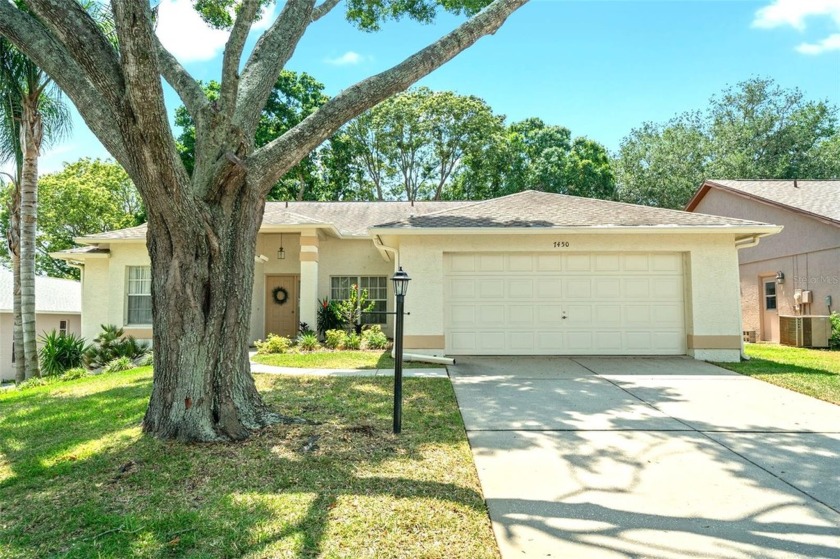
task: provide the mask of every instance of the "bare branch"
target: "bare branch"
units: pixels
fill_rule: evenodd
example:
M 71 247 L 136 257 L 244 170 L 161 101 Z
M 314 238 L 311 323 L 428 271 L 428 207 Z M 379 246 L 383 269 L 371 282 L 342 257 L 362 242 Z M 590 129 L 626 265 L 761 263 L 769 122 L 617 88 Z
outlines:
M 73 101 L 86 123 L 115 158 L 128 169 L 127 151 L 116 125 L 116 107 L 104 98 L 87 76 L 84 70 L 69 53 L 66 47 L 53 37 L 43 25 L 31 15 L 17 8 L 10 2 L 0 1 L 0 33 L 4 36 L 50 76 L 55 82 Z
M 321 4 L 314 8 L 312 13 L 311 20 L 313 22 L 318 20 L 326 15 L 339 4 L 341 0 L 324 0 Z
M 86 75 L 99 91 L 113 103 L 118 103 L 124 92 L 124 85 L 117 52 L 95 21 L 79 2 L 72 0 L 31 0 L 26 3 L 42 24 L 48 28 L 52 36 L 64 45 L 67 50 L 84 70 Z
M 209 106 L 209 102 L 202 88 L 192 76 L 180 63 L 162 44 L 156 34 L 154 38 L 156 45 L 161 73 L 166 80 L 176 91 L 193 120 L 197 122 L 201 119 L 202 110 Z
M 233 121 L 250 137 L 256 129 L 260 114 L 282 70 L 294 51 L 310 21 L 315 0 L 288 0 L 278 18 L 257 42 L 242 73 L 240 84 L 242 94 Z
M 298 162 L 348 121 L 382 101 L 406 88 L 453 58 L 485 35 L 494 33 L 514 11 L 524 5 L 529 0 L 496 0 L 483 10 L 451 32 L 392 68 L 362 81 L 341 92 L 300 123 L 278 138 L 256 151 L 250 158 L 250 183 L 266 194 L 274 183 Z
M 260 7 L 260 0 L 243 0 L 224 50 L 220 99 L 222 110 L 227 114 L 233 115 L 239 86 L 239 67 L 244 46 L 252 25 Z

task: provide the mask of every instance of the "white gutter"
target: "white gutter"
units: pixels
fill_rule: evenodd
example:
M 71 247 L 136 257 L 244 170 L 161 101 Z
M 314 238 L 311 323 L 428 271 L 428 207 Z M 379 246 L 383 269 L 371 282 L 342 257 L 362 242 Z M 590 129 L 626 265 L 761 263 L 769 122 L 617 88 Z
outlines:
M 656 234 L 660 233 L 677 234 L 689 234 L 706 233 L 756 235 L 765 236 L 778 233 L 782 230 L 782 226 L 772 225 L 736 226 L 695 226 L 662 225 L 658 226 L 594 226 L 534 227 L 459 227 L 452 228 L 420 227 L 386 228 L 375 227 L 368 229 L 372 237 L 379 234 L 396 235 L 435 235 L 440 236 L 461 235 L 467 232 L 471 234 L 497 234 L 509 235 L 514 234 L 527 235 L 568 234 L 582 235 L 599 234 Z
M 379 235 L 373 235 L 372 238 L 374 245 L 386 261 L 392 261 L 388 258 L 387 253 L 392 253 L 396 262 L 399 263 L 399 254 L 398 249 L 385 245 L 382 241 Z

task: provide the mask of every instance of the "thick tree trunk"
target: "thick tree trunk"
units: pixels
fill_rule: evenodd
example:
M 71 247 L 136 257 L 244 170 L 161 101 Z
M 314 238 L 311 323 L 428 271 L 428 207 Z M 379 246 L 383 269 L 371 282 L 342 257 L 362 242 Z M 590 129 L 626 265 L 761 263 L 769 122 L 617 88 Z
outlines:
M 22 110 L 21 135 L 21 145 L 24 157 L 20 180 L 21 194 L 20 225 L 20 305 L 25 371 L 26 379 L 40 376 L 37 347 L 35 300 L 35 270 L 37 215 L 37 188 L 38 158 L 42 136 L 42 124 L 40 114 L 25 102 Z
M 154 321 L 154 378 L 153 391 L 143 424 L 144 431 L 161 438 L 194 441 L 241 440 L 255 430 L 285 419 L 267 408 L 256 389 L 250 370 L 248 352 L 256 238 L 265 204 L 252 189 L 241 188 L 233 198 L 213 206 L 201 204 L 198 216 L 180 220 L 150 212 L 147 243 L 153 269 L 152 297 Z

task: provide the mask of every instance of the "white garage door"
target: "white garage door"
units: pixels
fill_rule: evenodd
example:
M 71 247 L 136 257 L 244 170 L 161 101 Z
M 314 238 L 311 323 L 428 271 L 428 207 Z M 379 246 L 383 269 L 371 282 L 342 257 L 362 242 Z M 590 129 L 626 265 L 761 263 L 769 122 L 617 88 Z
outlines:
M 542 354 L 595 355 L 679 355 L 685 353 L 684 300 L 682 255 L 675 253 L 450 253 L 444 255 L 444 313 L 447 353 L 454 355 L 535 355 Z

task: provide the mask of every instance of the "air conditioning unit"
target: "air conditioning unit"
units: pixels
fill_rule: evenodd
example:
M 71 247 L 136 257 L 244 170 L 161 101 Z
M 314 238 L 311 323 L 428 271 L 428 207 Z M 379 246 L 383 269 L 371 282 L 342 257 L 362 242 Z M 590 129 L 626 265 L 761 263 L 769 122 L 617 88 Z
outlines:
M 831 334 L 831 324 L 828 316 L 779 316 L 780 330 L 780 343 L 784 345 L 799 347 L 824 348 L 829 347 L 829 338 Z

